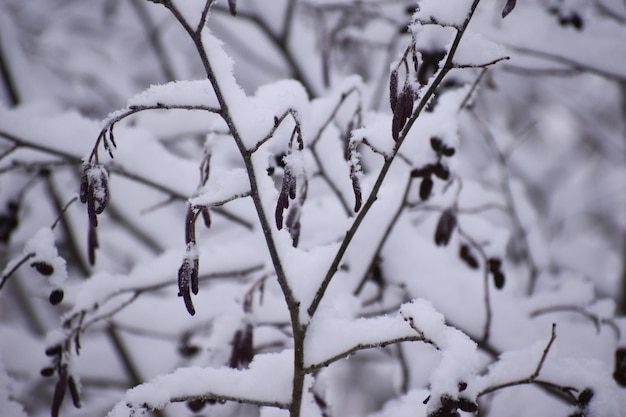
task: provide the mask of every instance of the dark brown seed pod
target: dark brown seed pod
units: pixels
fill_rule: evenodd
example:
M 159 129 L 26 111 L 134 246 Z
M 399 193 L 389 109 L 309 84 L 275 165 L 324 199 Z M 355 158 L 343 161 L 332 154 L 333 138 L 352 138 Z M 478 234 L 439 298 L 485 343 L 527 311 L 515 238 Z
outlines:
M 360 209 L 362 205 L 362 195 L 360 183 L 358 177 L 355 172 L 353 175 L 352 171 L 350 176 L 353 190 L 355 197 L 355 201 L 354 210 L 356 214 Z
M 501 259 L 492 257 L 488 259 L 487 263 L 488 263 L 489 272 L 493 274 L 500 272 L 501 272 L 501 267 L 502 263 Z
M 95 198 L 94 198 L 92 193 L 90 191 L 87 201 L 87 208 L 89 223 L 92 228 L 96 228 L 98 226 L 97 215 L 95 207 L 96 207 L 96 203 Z
M 232 347 L 231 356 L 229 361 L 229 365 L 231 368 L 240 369 L 247 368 L 254 356 L 253 339 L 253 330 L 252 325 L 248 323 L 244 327 L 243 329 L 238 329 L 235 333 L 232 342 Z
M 458 388 L 459 392 L 462 392 L 466 390 L 468 386 L 468 384 L 466 382 L 462 381 L 458 383 Z
M 204 207 L 201 211 L 203 222 L 206 228 L 210 228 L 211 226 L 211 220 L 210 213 L 208 207 Z
M 414 178 L 419 177 L 425 177 L 429 176 L 433 174 L 434 166 L 435 165 L 429 164 L 426 165 L 420 168 L 416 168 L 412 170 L 410 175 Z
M 187 407 L 193 412 L 196 413 L 200 412 L 206 405 L 208 403 L 204 400 L 200 399 L 195 399 L 197 400 L 190 400 L 186 402 Z
M 594 391 L 590 388 L 588 387 L 579 393 L 577 400 L 578 405 L 582 407 L 586 407 L 594 396 Z
M 53 367 L 45 367 L 40 370 L 40 375 L 43 377 L 50 377 L 54 374 L 55 370 L 55 368 Z
M 232 16 L 236 16 L 237 14 L 236 4 L 236 0 L 228 0 L 228 2 L 229 10 Z
M 626 347 L 621 347 L 615 350 L 615 364 L 613 376 L 614 380 L 622 387 L 626 387 Z
M 443 142 L 439 137 L 431 137 L 430 140 L 430 144 L 432 149 L 437 153 L 441 153 L 441 152 L 443 148 L 444 147 Z
M 193 260 L 191 275 L 191 290 L 194 295 L 197 295 L 199 291 L 199 260 L 196 256 Z
M 398 73 L 397 69 L 393 69 L 390 75 L 389 88 L 390 108 L 394 114 L 397 105 L 398 99 Z
M 410 116 L 412 115 L 414 102 L 414 92 L 411 83 L 406 82 L 403 89 L 398 97 L 397 103 L 394 113 L 393 111 L 392 128 L 392 136 L 395 142 L 399 139 L 399 135 Z
M 68 386 L 72 400 L 73 404 L 76 408 L 81 408 L 81 402 L 79 393 L 78 386 L 74 378 L 70 375 L 68 378 Z
M 450 176 L 450 172 L 448 167 L 440 162 L 434 166 L 434 167 L 433 171 L 434 175 L 443 180 L 448 180 Z
M 451 147 L 448 147 L 444 145 L 444 146 L 441 151 L 442 156 L 451 157 L 455 154 L 455 148 Z
M 275 219 L 278 230 L 281 230 L 283 226 L 283 216 L 284 212 L 289 206 L 289 198 L 294 199 L 296 195 L 295 185 L 296 185 L 295 179 L 292 174 L 288 166 L 285 166 L 281 189 L 277 203 L 275 214 Z
M 437 246 L 446 246 L 449 242 L 456 226 L 457 222 L 456 215 L 453 209 L 448 208 L 442 212 L 437 225 L 434 237 L 435 242 Z
M 102 214 L 107 205 L 109 200 L 108 181 L 108 174 L 106 170 L 103 166 L 98 166 L 98 174 L 97 182 L 93 185 L 93 189 L 92 191 L 95 203 L 95 214 Z
M 190 315 L 195 315 L 195 309 L 192 302 L 190 288 L 192 280 L 193 269 L 194 265 L 192 260 L 187 257 L 186 256 L 178 272 L 178 285 L 179 291 L 177 295 L 183 297 L 184 303 L 187 310 Z
M 504 274 L 500 272 L 497 272 L 493 274 L 494 284 L 497 289 L 501 289 L 504 287 L 505 283 L 505 276 Z
M 49 297 L 49 301 L 52 305 L 56 305 L 62 302 L 63 298 L 64 298 L 64 294 L 63 290 L 59 289 L 55 289 L 50 293 Z
M 87 162 L 82 164 L 81 170 L 80 189 L 79 196 L 82 204 L 87 203 L 89 184 L 89 177 L 88 173 L 91 168 L 91 163 Z
M 48 276 L 52 275 L 54 273 L 54 269 L 53 266 L 48 263 L 44 262 L 33 262 L 32 264 L 31 262 L 31 267 L 35 268 L 41 275 Z
M 96 261 L 95 252 L 99 246 L 97 234 L 97 228 L 90 226 L 88 234 L 88 260 L 90 265 L 95 265 L 95 259 Z
M 45 351 L 45 355 L 51 357 L 55 356 L 59 356 L 62 352 L 62 347 L 59 343 L 59 345 L 55 345 L 53 346 L 47 347 Z
M 473 254 L 469 246 L 465 244 L 460 245 L 459 256 L 471 269 L 477 269 L 479 266 L 478 260 L 476 258 Z
M 506 4 L 505 5 L 502 10 L 502 18 L 504 18 L 509 14 L 512 12 L 516 5 L 516 0 L 507 0 Z
M 300 220 L 299 222 L 300 215 L 299 211 L 300 211 L 298 206 L 294 206 L 288 213 L 288 215 L 285 224 L 289 232 L 292 239 L 292 247 L 297 247 L 298 246 L 301 227 Z
M 432 177 L 428 176 L 423 178 L 420 185 L 419 194 L 421 200 L 423 201 L 427 200 L 430 196 L 433 186 L 433 182 Z
M 68 374 L 66 365 L 62 365 L 59 370 L 58 374 L 59 378 L 56 384 L 53 396 L 52 404 L 51 409 L 51 417 L 58 417 L 59 415 L 60 408 L 64 399 L 67 387 L 68 381 Z

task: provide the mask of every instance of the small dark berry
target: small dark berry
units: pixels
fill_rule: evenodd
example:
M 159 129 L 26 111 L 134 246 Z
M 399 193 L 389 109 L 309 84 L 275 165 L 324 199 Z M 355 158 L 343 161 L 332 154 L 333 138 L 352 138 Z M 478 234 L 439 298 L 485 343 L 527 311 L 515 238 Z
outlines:
M 31 262 L 31 267 L 35 268 L 41 275 L 48 276 L 52 275 L 54 273 L 54 269 L 53 266 L 48 263 L 44 262 L 33 262 L 32 264 Z
M 59 289 L 56 289 L 51 292 L 49 297 L 49 301 L 52 305 L 56 305 L 63 301 L 63 297 L 64 299 L 64 294 L 63 290 Z
M 54 374 L 55 370 L 53 367 L 44 367 L 46 368 L 42 368 L 40 371 L 41 376 L 46 377 L 50 377 Z

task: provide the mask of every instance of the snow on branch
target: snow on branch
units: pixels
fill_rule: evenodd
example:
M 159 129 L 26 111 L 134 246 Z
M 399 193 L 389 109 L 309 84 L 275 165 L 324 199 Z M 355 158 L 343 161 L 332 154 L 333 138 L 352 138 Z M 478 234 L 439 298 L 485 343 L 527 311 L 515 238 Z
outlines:
M 133 415 L 134 409 L 163 409 L 168 403 L 187 401 L 197 399 L 234 401 L 244 403 L 282 408 L 288 408 L 291 395 L 291 381 L 293 373 L 292 351 L 286 350 L 277 354 L 257 354 L 248 369 L 233 369 L 228 367 L 216 368 L 206 368 L 198 367 L 180 368 L 169 375 L 163 375 L 127 391 L 123 399 L 113 409 L 107 417 L 120 417 Z

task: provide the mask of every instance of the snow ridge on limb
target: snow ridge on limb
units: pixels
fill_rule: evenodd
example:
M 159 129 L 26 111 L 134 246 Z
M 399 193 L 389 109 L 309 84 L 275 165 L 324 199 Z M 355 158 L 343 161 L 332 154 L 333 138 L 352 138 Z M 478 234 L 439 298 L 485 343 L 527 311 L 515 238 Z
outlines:
M 168 403 L 188 401 L 196 399 L 215 400 L 226 400 L 259 405 L 287 408 L 291 395 L 291 380 L 293 372 L 292 351 L 286 350 L 277 354 L 264 354 L 256 355 L 248 369 L 234 369 L 229 367 L 215 368 L 206 368 L 198 367 L 180 368 L 170 374 L 160 376 L 127 391 L 123 399 L 113 408 L 107 417 L 121 417 L 133 415 L 134 410 L 143 409 L 163 409 Z

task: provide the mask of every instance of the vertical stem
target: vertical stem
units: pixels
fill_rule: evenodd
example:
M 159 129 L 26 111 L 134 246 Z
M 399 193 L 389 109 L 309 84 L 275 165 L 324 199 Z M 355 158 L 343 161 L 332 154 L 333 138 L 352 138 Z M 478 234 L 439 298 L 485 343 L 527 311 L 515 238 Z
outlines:
M 285 299 L 289 311 L 294 341 L 294 374 L 292 390 L 292 400 L 290 404 L 290 417 L 299 417 L 303 391 L 305 374 L 304 367 L 304 353 L 303 348 L 306 331 L 306 326 L 300 323 L 300 302 L 296 300 L 287 280 L 272 233 L 270 223 L 265 213 L 256 176 L 252 159 L 253 152 L 246 149 L 243 140 L 233 120 L 228 103 L 224 96 L 202 41 L 202 33 L 207 13 L 203 14 L 195 31 L 189 24 L 171 1 L 163 0 L 164 6 L 169 9 L 191 38 L 198 53 L 207 77 L 211 84 L 220 106 L 220 114 L 228 128 L 242 157 L 246 170 L 250 186 L 250 192 L 277 278 Z M 207 0 L 205 10 L 212 4 L 213 0 Z
M 11 106 L 15 106 L 19 104 L 21 100 L 13 77 L 9 66 L 6 59 L 2 46 L 2 41 L 0 38 L 0 74 L 4 82 L 10 102 Z

